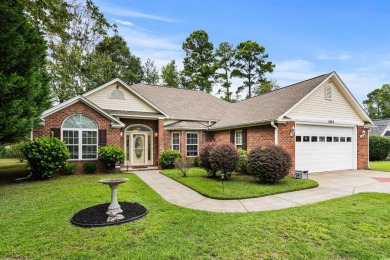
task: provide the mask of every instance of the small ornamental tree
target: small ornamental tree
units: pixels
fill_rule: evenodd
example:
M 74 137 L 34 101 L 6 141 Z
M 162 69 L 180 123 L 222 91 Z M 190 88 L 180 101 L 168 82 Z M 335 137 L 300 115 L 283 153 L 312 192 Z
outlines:
M 201 150 L 199 156 L 200 161 L 199 166 L 205 170 L 207 170 L 206 171 L 208 175 L 213 177 L 217 175 L 216 174 L 218 170 L 215 164 L 212 160 L 212 156 L 211 156 L 215 149 L 215 147 L 218 145 L 214 142 L 208 142 L 210 143 L 206 143 Z
M 214 150 L 211 154 L 211 158 L 212 164 L 216 166 L 217 170 L 226 177 L 232 172 L 235 170 L 239 159 L 239 155 L 234 145 L 225 143 L 224 143 L 216 145 L 214 149 Z
M 25 144 L 25 142 L 21 142 L 11 145 L 7 150 L 7 157 L 10 158 L 14 158 L 19 160 L 19 162 L 23 162 L 25 158 L 24 154 L 22 150 L 22 149 Z
M 290 169 L 292 164 L 290 154 L 285 150 L 279 146 L 270 145 L 268 146 L 263 146 L 255 149 L 250 152 L 248 156 L 247 169 L 249 173 L 253 175 L 261 181 L 259 182 L 273 183 L 277 183 L 283 178 L 288 175 Z
M 37 138 L 32 142 L 28 142 L 23 146 L 22 150 L 28 162 L 29 168 L 32 174 L 32 178 L 41 180 L 50 178 L 66 165 L 66 161 L 70 158 L 70 154 L 66 146 L 66 144 L 57 138 L 52 136 L 50 137 L 43 137 Z
M 175 168 L 175 163 L 174 165 L 175 159 L 182 158 L 182 154 L 178 151 L 172 150 L 165 150 L 160 154 L 159 161 L 163 169 L 171 169 Z
M 125 155 L 124 150 L 116 146 L 111 145 L 107 145 L 109 146 L 100 147 L 98 151 L 98 158 L 102 163 L 102 164 L 106 166 L 108 170 L 110 170 L 114 169 L 116 164 L 119 163 L 123 163 L 125 158 Z
M 369 159 L 372 161 L 378 161 L 385 160 L 389 154 L 390 152 L 390 139 L 385 137 L 381 136 L 374 135 L 369 137 Z

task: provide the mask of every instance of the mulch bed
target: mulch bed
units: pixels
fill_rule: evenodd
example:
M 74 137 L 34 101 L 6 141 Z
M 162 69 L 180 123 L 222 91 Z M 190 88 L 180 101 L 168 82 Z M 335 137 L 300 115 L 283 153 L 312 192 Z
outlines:
M 98 227 L 107 226 L 118 225 L 136 220 L 143 217 L 148 213 L 147 209 L 143 206 L 137 203 L 123 202 L 119 202 L 124 213 L 121 213 L 125 218 L 119 221 L 111 223 L 106 223 L 108 215 L 107 216 L 106 212 L 110 203 L 101 204 L 90 207 L 82 210 L 75 214 L 70 221 L 72 224 L 83 227 Z

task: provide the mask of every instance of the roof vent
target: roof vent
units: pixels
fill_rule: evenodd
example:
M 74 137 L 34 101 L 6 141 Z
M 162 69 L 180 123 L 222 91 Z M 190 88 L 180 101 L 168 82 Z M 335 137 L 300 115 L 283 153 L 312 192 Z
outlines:
M 121 90 L 117 89 L 115 89 L 111 91 L 109 97 L 115 99 L 125 99 L 125 95 L 124 94 Z
M 334 84 L 330 83 L 326 85 L 325 92 L 325 99 L 328 100 L 332 100 L 332 97 L 333 85 Z

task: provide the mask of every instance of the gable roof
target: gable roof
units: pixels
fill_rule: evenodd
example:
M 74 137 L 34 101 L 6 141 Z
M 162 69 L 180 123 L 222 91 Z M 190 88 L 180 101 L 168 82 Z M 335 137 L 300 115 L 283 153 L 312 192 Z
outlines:
M 164 126 L 165 129 L 168 130 L 182 130 L 186 129 L 197 130 L 206 130 L 208 129 L 208 125 L 203 124 L 199 122 L 193 121 L 177 121 L 179 122 L 172 123 Z
M 115 83 L 119 83 L 123 86 L 129 91 L 136 96 L 149 105 L 155 109 L 159 112 L 166 117 L 168 117 L 168 115 L 162 110 L 153 103 L 146 99 L 138 93 L 135 91 L 128 85 L 125 82 L 118 78 L 116 78 L 102 85 L 83 94 L 84 97 L 88 97 L 90 95 Z
M 319 85 L 332 74 L 328 73 L 294 84 L 279 89 L 265 94 L 247 99 L 234 104 L 226 111 L 220 121 L 211 127 L 211 129 L 216 129 L 242 125 L 273 121 L 278 119 Z
M 131 86 L 130 88 L 132 89 L 145 99 L 154 104 L 169 115 L 172 119 L 202 121 L 216 121 L 221 118 L 225 110 L 229 108 L 231 104 L 210 94 L 200 91 L 153 85 L 140 83 Z
M 376 127 L 373 127 L 370 132 L 371 135 L 382 135 L 390 123 L 390 119 L 374 119 L 373 121 Z
M 57 105 L 49 109 L 44 111 L 41 116 L 42 119 L 54 113 L 58 112 L 58 111 L 76 103 L 80 101 L 93 109 L 112 121 L 111 126 L 114 127 L 124 127 L 125 125 L 118 119 L 114 117 L 89 100 L 85 98 L 82 96 L 77 96 Z

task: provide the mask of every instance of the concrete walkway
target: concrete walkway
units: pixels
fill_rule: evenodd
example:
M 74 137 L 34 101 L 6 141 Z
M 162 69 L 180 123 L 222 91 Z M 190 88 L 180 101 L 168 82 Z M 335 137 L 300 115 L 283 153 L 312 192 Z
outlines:
M 331 199 L 345 196 L 361 192 L 375 192 L 390 193 L 390 182 L 385 181 L 390 179 L 390 173 L 377 171 L 359 170 L 361 171 L 342 171 L 318 173 L 310 175 L 310 179 L 316 180 L 319 184 L 319 187 L 311 189 L 284 193 L 280 194 L 256 198 L 233 200 L 220 200 L 208 198 L 185 186 L 159 173 L 159 171 L 140 171 L 134 173 L 138 176 L 164 199 L 172 204 L 188 208 L 214 212 L 251 212 L 273 210 L 281 209 L 314 203 Z M 380 181 L 373 178 L 385 178 Z

